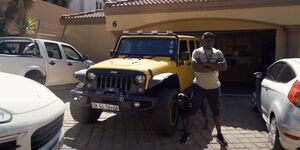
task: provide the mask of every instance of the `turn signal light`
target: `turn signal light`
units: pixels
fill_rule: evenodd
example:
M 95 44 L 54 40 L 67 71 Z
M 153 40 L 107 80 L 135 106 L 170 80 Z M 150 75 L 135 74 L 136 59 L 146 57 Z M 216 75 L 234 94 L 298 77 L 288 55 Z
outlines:
M 298 80 L 296 80 L 293 85 L 289 92 L 288 97 L 289 101 L 295 105 L 296 106 L 300 108 L 300 85 Z

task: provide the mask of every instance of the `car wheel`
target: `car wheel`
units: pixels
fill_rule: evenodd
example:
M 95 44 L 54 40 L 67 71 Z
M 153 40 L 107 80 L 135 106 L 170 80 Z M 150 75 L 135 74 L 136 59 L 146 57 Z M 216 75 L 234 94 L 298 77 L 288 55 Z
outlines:
M 257 100 L 257 96 L 256 92 L 253 92 L 252 94 L 251 103 L 251 107 L 254 111 L 258 112 Z
M 102 110 L 93 109 L 88 106 L 79 105 L 72 102 L 70 102 L 70 108 L 71 114 L 74 120 L 84 124 L 95 123 L 101 114 L 102 112 Z
M 31 72 L 26 73 L 25 77 L 29 78 L 44 85 L 45 83 L 45 77 L 39 72 L 35 71 L 31 71 Z
M 277 124 L 276 119 L 274 116 L 271 120 L 269 127 L 268 140 L 268 144 L 269 142 L 270 149 L 275 150 L 283 150 L 283 148 L 280 142 L 279 137 L 280 137 L 279 134 L 277 127 Z
M 152 113 L 152 119 L 154 126 L 154 127 L 159 134 L 167 136 L 172 136 L 176 130 L 177 128 L 179 116 L 178 104 L 176 100 L 177 95 L 178 93 L 176 90 L 172 89 L 161 89 L 157 94 L 159 100 L 155 108 Z

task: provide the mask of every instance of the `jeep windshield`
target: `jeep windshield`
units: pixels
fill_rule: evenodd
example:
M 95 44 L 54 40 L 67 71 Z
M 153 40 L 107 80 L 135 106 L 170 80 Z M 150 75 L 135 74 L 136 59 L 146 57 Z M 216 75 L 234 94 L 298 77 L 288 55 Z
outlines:
M 171 57 L 175 56 L 177 52 L 176 49 L 177 45 L 176 38 L 146 37 L 129 37 L 121 39 L 120 43 L 116 52 L 117 55 L 125 55 L 128 57 L 134 57 L 153 56 L 162 56 Z

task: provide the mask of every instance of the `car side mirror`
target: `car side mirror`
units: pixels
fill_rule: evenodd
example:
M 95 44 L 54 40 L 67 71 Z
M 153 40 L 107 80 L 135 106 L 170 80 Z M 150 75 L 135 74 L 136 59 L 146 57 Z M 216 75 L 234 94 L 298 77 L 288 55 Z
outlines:
M 184 60 L 189 60 L 189 53 L 187 52 L 181 52 L 181 59 Z
M 85 56 L 82 56 L 82 61 L 84 61 L 88 60 L 88 56 L 87 55 L 83 55 Z
M 113 49 L 111 49 L 110 52 L 110 57 L 114 57 L 115 53 Z
M 263 75 L 262 72 L 256 72 L 253 74 L 255 78 L 262 79 Z

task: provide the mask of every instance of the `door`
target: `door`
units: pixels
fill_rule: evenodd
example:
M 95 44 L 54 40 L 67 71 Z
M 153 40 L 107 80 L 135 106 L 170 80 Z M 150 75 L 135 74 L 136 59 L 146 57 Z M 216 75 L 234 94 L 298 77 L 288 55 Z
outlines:
M 278 81 L 278 77 L 286 65 L 286 63 L 284 62 L 279 62 L 272 65 L 272 66 L 268 68 L 265 79 L 262 81 L 261 86 L 261 110 L 265 117 L 268 117 L 268 112 L 271 105 L 274 100 L 277 99 L 278 95 L 278 89 L 281 83 L 279 82 Z
M 67 82 L 67 77 L 71 78 L 73 76 L 70 76 L 66 75 L 66 70 L 67 66 L 68 66 L 66 62 L 63 58 L 58 44 L 57 43 L 45 42 L 44 43 L 45 47 L 47 51 L 47 58 L 48 56 L 47 65 L 47 80 L 46 85 L 53 85 L 66 84 Z
M 87 66 L 82 59 L 81 55 L 73 48 L 71 46 L 65 45 L 61 45 L 63 50 L 64 58 L 65 56 L 67 66 L 66 71 L 68 75 L 69 76 L 71 77 L 66 80 L 70 83 L 74 83 L 78 82 L 78 80 L 74 78 L 73 79 L 73 74 L 77 71 L 87 68 Z
M 179 76 L 180 80 L 180 84 L 181 90 L 183 90 L 187 88 L 191 85 L 194 78 L 194 75 L 191 64 L 191 56 L 189 48 L 190 48 L 188 41 L 189 40 L 180 40 L 179 47 L 180 47 L 179 51 L 178 68 Z M 183 53 L 188 53 L 189 55 L 189 59 L 187 60 L 183 60 L 181 57 L 182 52 Z M 195 44 L 194 45 L 195 47 Z

